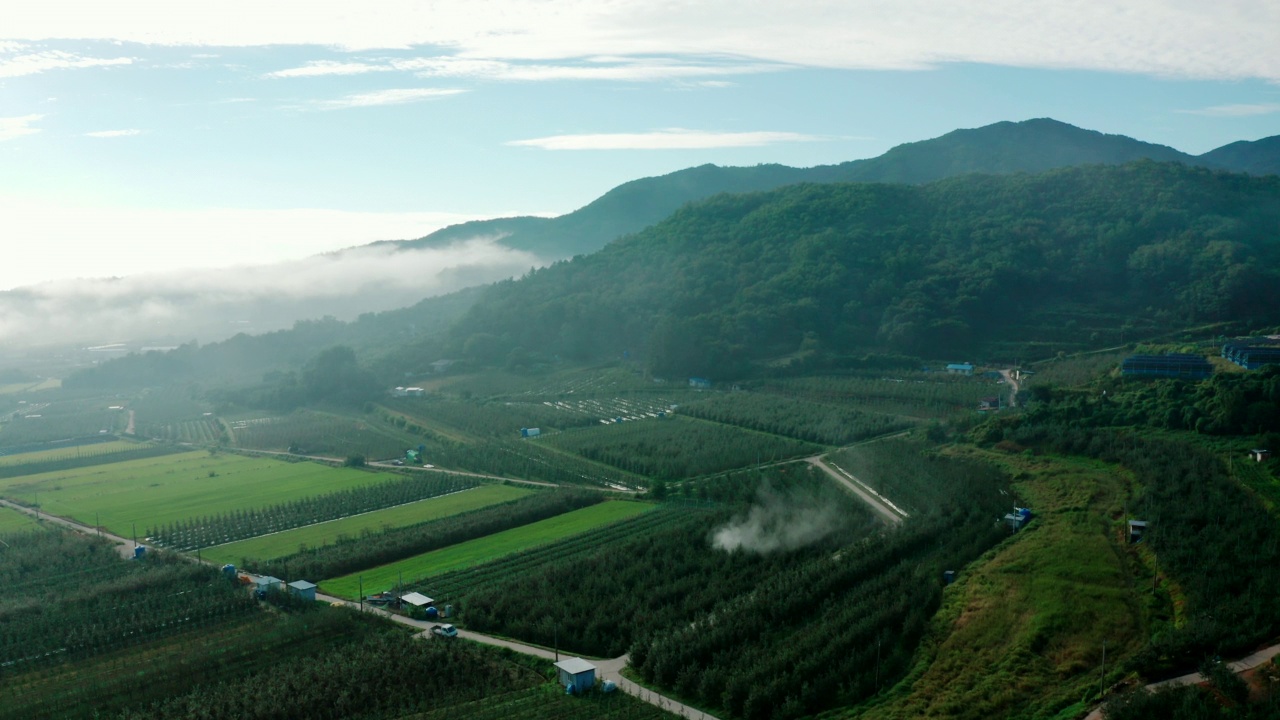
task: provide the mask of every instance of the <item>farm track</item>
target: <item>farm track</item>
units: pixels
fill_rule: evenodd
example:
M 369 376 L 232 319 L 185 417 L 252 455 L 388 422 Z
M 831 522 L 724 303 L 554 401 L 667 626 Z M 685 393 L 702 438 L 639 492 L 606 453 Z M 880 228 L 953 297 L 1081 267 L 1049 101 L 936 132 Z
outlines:
M 874 511 L 889 525 L 900 525 L 907 514 L 899 510 L 863 482 L 842 469 L 833 467 L 825 462 L 823 456 L 814 456 L 804 460 L 820 469 L 856 495 Z

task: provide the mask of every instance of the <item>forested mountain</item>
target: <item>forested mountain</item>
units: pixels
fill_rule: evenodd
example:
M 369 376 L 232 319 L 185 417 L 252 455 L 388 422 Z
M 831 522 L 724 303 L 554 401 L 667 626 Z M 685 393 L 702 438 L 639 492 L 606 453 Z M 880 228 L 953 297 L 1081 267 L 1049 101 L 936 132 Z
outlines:
M 1280 174 L 1280 134 L 1255 141 L 1238 141 L 1221 147 L 1199 156 L 1204 164 L 1218 166 L 1255 175 Z
M 685 207 L 660 224 L 612 243 L 597 254 L 576 258 L 491 287 L 452 330 L 452 351 L 483 362 L 506 362 L 530 353 L 584 360 L 633 354 L 660 374 L 732 376 L 750 372 L 751 363 L 804 350 L 850 353 L 890 351 L 957 358 L 1015 343 L 1123 330 L 1136 321 L 1166 324 L 1247 319 L 1272 322 L 1280 316 L 1280 177 L 1255 178 L 1172 163 L 1139 162 L 1121 166 L 1080 166 L 1034 175 L 968 175 L 921 186 L 876 184 L 797 185 L 762 193 L 721 196 Z
M 900 145 L 875 158 L 807 168 L 767 165 L 751 167 L 724 167 L 706 165 L 624 183 L 579 210 L 554 218 L 517 217 L 454 225 L 417 240 L 389 244 L 408 248 L 443 246 L 472 237 L 499 237 L 504 245 L 552 260 L 592 252 L 619 236 L 638 231 L 668 216 L 682 205 L 717 194 L 761 191 L 798 183 L 865 182 L 922 183 L 968 173 L 996 174 L 1040 171 L 1082 164 L 1121 164 L 1140 159 L 1175 162 L 1256 174 L 1280 173 L 1280 136 L 1252 142 L 1237 142 L 1198 157 L 1165 146 L 1083 129 L 1045 117 L 1018 122 L 1001 122 L 974 129 L 958 129 L 937 138 Z

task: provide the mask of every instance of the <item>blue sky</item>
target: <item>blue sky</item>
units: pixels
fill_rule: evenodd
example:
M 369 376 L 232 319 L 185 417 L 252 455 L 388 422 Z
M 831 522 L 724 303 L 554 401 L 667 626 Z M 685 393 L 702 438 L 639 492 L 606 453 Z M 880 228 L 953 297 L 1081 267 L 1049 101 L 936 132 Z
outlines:
M 48 0 L 15 12 L 0 28 L 0 289 L 67 277 L 139 274 L 184 268 L 268 263 L 382 239 L 418 237 L 451 222 L 477 217 L 568 212 L 627 180 L 706 163 L 815 165 L 875 156 L 895 145 L 994 122 L 1046 117 L 1200 153 L 1229 142 L 1280 133 L 1280 4 L 1266 0 L 1215 2 L 1133 0 L 1116 9 L 1099 2 L 957 1 L 639 2 L 302 2 L 189 4 L 154 0 L 88 4 Z

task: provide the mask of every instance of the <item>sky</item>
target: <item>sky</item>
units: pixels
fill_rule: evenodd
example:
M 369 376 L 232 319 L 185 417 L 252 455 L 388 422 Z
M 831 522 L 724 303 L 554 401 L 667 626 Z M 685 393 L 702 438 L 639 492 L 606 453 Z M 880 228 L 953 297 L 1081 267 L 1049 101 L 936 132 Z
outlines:
M 0 27 L 0 290 L 80 277 L 149 276 L 179 269 L 259 266 L 384 239 L 409 239 L 466 219 L 569 212 L 628 180 L 702 164 L 812 166 L 875 156 L 896 145 L 1000 121 L 1045 117 L 1201 154 L 1228 142 L 1280 135 L 1280 4 L 1272 0 L 1131 0 L 1121 3 L 1075 0 L 761 0 L 335 1 L 10 0 Z

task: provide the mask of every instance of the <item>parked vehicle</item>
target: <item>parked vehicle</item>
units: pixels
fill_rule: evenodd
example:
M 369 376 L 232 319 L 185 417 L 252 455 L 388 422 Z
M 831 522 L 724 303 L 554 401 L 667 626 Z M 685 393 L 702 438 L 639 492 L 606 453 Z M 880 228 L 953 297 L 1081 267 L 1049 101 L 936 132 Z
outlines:
M 451 624 L 439 624 L 431 626 L 430 631 L 434 634 L 441 637 L 450 638 L 457 637 L 457 629 Z

